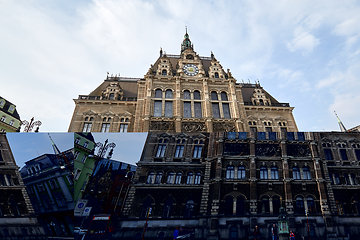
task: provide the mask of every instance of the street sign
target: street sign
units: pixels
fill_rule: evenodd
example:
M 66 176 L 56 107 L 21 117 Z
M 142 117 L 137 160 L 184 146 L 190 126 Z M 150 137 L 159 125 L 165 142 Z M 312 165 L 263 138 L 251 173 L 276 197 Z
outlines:
M 85 208 L 88 201 L 88 200 L 83 199 L 79 199 L 77 203 L 74 210 L 74 216 L 81 216 Z
M 85 207 L 83 213 L 82 211 L 82 216 L 89 216 L 91 211 L 92 207 Z

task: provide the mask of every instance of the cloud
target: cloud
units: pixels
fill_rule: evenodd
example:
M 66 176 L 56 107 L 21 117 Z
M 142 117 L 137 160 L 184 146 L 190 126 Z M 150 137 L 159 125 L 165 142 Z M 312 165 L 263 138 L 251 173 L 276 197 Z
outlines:
M 314 48 L 320 44 L 320 40 L 311 34 L 300 27 L 301 28 L 296 28 L 294 31 L 294 35 L 293 39 L 289 42 L 287 44 L 288 49 L 292 52 L 298 51 L 302 51 L 303 54 L 308 54 L 312 52 Z

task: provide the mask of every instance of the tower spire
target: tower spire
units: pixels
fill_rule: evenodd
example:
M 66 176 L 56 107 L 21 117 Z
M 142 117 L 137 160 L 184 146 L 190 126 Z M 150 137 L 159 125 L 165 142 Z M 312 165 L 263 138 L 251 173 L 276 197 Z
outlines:
M 191 43 L 191 39 L 190 41 L 189 35 L 187 31 L 187 26 L 185 26 L 186 30 L 186 32 L 184 36 L 184 39 L 181 45 L 181 52 L 182 52 L 186 49 L 193 49 L 193 45 Z
M 52 144 L 53 149 L 55 154 L 58 154 L 56 155 L 61 154 L 60 150 L 58 148 L 51 137 L 49 133 L 48 134 L 48 135 Z
M 337 118 L 341 133 L 342 132 L 346 132 L 347 131 L 344 125 L 338 116 L 335 110 L 334 111 L 334 112 Z

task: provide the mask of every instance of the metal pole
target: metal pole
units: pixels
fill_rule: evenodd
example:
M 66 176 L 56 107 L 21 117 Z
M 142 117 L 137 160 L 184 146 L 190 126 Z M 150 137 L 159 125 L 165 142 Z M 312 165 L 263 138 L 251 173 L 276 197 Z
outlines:
M 149 215 L 150 215 L 151 207 L 149 207 L 147 211 L 147 213 L 146 222 L 145 222 L 142 236 L 142 240 L 144 240 L 144 237 L 148 223 Z

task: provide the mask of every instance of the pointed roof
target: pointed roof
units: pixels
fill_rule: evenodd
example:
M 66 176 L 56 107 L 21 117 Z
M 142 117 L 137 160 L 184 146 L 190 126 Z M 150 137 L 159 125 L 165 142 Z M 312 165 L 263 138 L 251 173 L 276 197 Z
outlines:
M 192 46 L 191 41 L 187 32 L 187 28 L 186 27 L 186 32 L 184 36 L 184 39 L 181 45 L 181 52 L 183 52 L 185 50 L 191 48 L 189 49 L 193 49 L 193 44 Z
M 344 125 L 340 119 L 335 111 L 334 112 L 337 118 L 341 133 L 342 132 L 346 132 L 347 131 Z
M 49 133 L 48 134 L 48 135 L 51 141 L 54 152 L 54 153 L 58 155 L 59 154 L 61 154 L 60 150 L 58 148 L 51 137 Z

